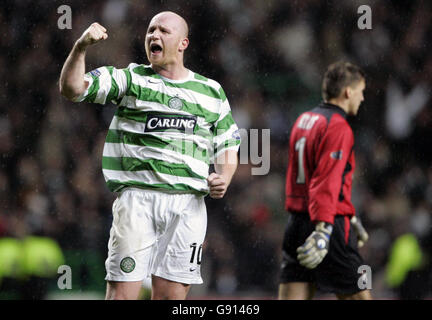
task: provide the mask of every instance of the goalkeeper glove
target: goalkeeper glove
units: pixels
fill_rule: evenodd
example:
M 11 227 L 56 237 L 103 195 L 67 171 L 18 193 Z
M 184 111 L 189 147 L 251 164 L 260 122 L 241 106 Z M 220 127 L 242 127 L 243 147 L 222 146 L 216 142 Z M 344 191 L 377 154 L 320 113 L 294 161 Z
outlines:
M 297 248 L 297 258 L 300 264 L 305 267 L 309 269 L 313 269 L 317 267 L 321 263 L 328 251 L 329 247 L 329 242 L 333 227 L 330 223 L 318 222 L 315 227 L 315 231 L 308 237 L 303 245 Z
M 362 224 L 360 220 L 355 216 L 353 216 L 350 221 L 357 235 L 358 241 L 358 247 L 361 248 L 367 241 L 369 237 L 369 236 Z

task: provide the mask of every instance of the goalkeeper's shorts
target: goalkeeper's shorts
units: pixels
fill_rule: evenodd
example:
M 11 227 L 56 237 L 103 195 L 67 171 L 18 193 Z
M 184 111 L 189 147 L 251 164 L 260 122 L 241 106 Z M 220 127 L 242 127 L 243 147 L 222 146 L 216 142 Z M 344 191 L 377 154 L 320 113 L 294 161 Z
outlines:
M 113 219 L 108 246 L 108 256 L 105 263 L 107 274 L 105 280 L 110 281 L 142 281 L 147 277 L 153 275 L 176 282 L 188 284 L 202 284 L 200 265 L 201 267 L 202 246 L 205 236 L 207 225 L 207 213 L 203 196 L 188 194 L 170 194 L 159 191 L 134 188 L 126 188 L 113 203 Z
M 337 294 L 354 294 L 364 289 L 364 286 L 358 286 L 359 280 L 362 275 L 359 271 L 359 267 L 365 264 L 358 251 L 357 244 L 357 236 L 354 229 L 350 227 L 349 216 L 336 215 L 333 230 L 329 244 L 329 250 L 323 261 L 314 269 L 308 269 L 300 265 L 297 259 L 297 248 L 304 244 L 305 240 L 314 230 L 314 225 L 310 220 L 308 213 L 301 213 L 298 212 L 289 214 L 288 223 L 285 232 L 283 243 L 283 254 L 281 268 L 280 283 L 297 282 L 306 282 L 313 283 L 319 291 Z

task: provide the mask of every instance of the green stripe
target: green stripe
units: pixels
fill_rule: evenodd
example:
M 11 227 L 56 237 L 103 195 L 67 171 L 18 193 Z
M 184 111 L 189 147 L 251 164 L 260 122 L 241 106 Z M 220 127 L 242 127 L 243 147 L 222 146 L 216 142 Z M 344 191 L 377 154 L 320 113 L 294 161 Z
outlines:
M 190 156 L 207 164 L 209 164 L 209 158 L 207 152 L 207 150 L 200 147 L 192 141 L 188 141 L 176 139 L 163 139 L 151 134 L 142 134 L 110 129 L 106 138 L 106 142 L 111 143 L 121 143 L 142 146 L 160 148 L 170 150 L 186 155 Z
M 113 69 L 115 69 L 111 66 L 108 66 L 107 68 L 109 73 L 111 77 L 111 87 L 106 99 L 106 101 L 111 101 L 118 98 L 119 91 L 119 87 L 112 74 L 113 74 Z
M 130 71 L 127 69 L 123 69 L 124 72 L 126 76 L 127 84 L 127 90 L 129 89 L 132 82 L 132 79 Z
M 128 95 L 135 96 L 137 100 L 159 103 L 169 107 L 169 101 L 172 97 L 168 95 L 152 89 L 143 87 L 132 83 Z M 182 110 L 197 116 L 202 117 L 209 123 L 213 123 L 217 120 L 219 115 L 204 108 L 200 104 L 190 103 L 181 98 L 183 105 Z
M 150 67 L 146 67 L 142 65 L 139 66 L 134 68 L 133 67 L 132 71 L 137 74 L 141 76 L 149 76 L 155 78 L 160 78 L 160 76 Z
M 167 146 L 170 143 L 165 140 L 152 135 L 147 135 L 129 132 L 119 130 L 109 129 L 106 138 L 106 142 L 111 143 L 120 143 L 136 145 L 143 146 L 147 146 L 163 148 Z
M 110 191 L 115 192 L 119 192 L 123 189 L 127 187 L 136 187 L 146 189 L 153 189 L 165 191 L 176 191 L 184 193 L 191 193 L 199 195 L 204 196 L 208 194 L 208 192 L 204 192 L 196 189 L 188 185 L 184 184 L 149 184 L 143 183 L 138 181 L 130 180 L 123 182 L 116 180 L 109 180 L 106 182 Z
M 93 79 L 93 83 L 92 84 L 88 90 L 88 93 L 84 100 L 88 102 L 89 102 L 93 103 L 95 100 L 100 87 L 99 82 L 99 77 L 91 75 L 92 74 L 88 73 Z
M 128 107 L 119 106 L 115 112 L 115 116 L 139 122 L 146 123 L 147 119 L 148 112 L 137 109 L 127 108 Z M 158 114 L 156 111 L 154 114 Z
M 187 89 L 216 99 L 221 99 L 221 97 L 219 91 L 208 85 L 198 82 L 194 81 L 190 81 L 182 83 L 172 83 L 168 81 L 164 81 L 165 85 L 176 88 Z
M 140 171 L 147 170 L 161 173 L 179 177 L 187 177 L 200 179 L 205 180 L 205 178 L 193 172 L 189 166 L 185 164 L 171 163 L 160 160 L 154 159 L 148 159 L 144 160 L 130 157 L 109 157 L 103 156 L 102 163 L 102 169 L 121 171 Z
M 194 76 L 195 79 L 203 81 L 208 81 L 208 78 L 205 77 L 199 74 L 195 73 Z
M 217 123 L 216 130 L 225 130 L 225 131 L 229 129 L 234 123 L 235 125 L 234 119 L 233 121 L 231 110 L 224 118 Z
M 213 135 L 207 130 L 196 125 L 195 131 L 194 134 L 202 137 L 210 141 L 214 140 L 213 139 Z
M 133 72 L 141 76 L 147 76 L 160 79 L 164 81 L 165 85 L 172 87 L 179 88 L 188 89 L 208 96 L 213 98 L 220 99 L 221 97 L 220 91 L 208 85 L 199 82 L 193 81 L 189 81 L 182 83 L 171 83 L 173 82 L 163 80 L 151 67 L 146 67 L 141 65 L 132 69 Z M 208 81 L 208 79 L 195 73 L 194 77 L 199 80 L 204 81 Z
M 222 87 L 219 89 L 219 91 L 220 97 L 223 103 L 224 101 L 225 103 L 225 101 L 227 98 L 225 93 Z
M 225 148 L 226 148 L 239 145 L 241 142 L 240 140 L 236 139 L 230 139 L 225 141 Z

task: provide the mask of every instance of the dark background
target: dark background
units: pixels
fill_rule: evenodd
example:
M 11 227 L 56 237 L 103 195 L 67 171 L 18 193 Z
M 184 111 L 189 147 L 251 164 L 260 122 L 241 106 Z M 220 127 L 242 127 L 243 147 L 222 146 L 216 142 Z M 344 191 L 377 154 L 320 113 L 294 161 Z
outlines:
M 105 288 L 104 269 L 114 195 L 106 188 L 101 169 L 101 154 L 106 133 L 115 109 L 114 105 L 72 104 L 59 95 L 58 80 L 62 66 L 74 42 L 91 23 L 98 22 L 108 30 L 109 39 L 88 49 L 87 72 L 103 64 L 124 68 L 131 62 L 146 63 L 144 40 L 148 23 L 155 14 L 163 10 L 172 10 L 182 15 L 190 24 L 190 45 L 186 54 L 186 67 L 221 83 L 230 102 L 234 118 L 241 129 L 271 129 L 271 169 L 266 176 L 251 175 L 252 164 L 241 164 L 223 201 L 207 198 L 208 230 L 203 252 L 203 284 L 192 288 L 190 299 L 231 298 L 275 299 L 277 295 L 281 243 L 288 213 L 284 212 L 284 187 L 289 131 L 296 117 L 321 101 L 320 88 L 322 76 L 330 63 L 343 59 L 360 65 L 367 74 L 365 100 L 357 117 L 350 120 L 355 134 L 356 168 L 353 195 L 355 207 L 370 235 L 370 240 L 361 251 L 373 274 L 373 296 L 383 299 L 422 299 L 430 297 L 431 280 L 429 258 L 431 253 L 432 159 L 431 50 L 432 17 L 431 4 L 427 1 L 325 1 L 313 0 L 291 1 L 276 0 L 138 1 L 58 1 L 2 0 L 0 8 L 0 238 L 22 241 L 30 236 L 49 237 L 62 249 L 63 263 L 72 267 L 74 288 L 62 291 L 57 288 L 57 273 L 42 277 L 28 272 L 19 276 L 0 274 L 0 298 L 23 299 L 103 298 Z M 357 25 L 359 5 L 368 4 L 372 10 L 372 30 L 360 30 Z M 64 3 L 72 8 L 72 29 L 59 30 L 57 8 Z M 395 242 L 408 232 L 415 240 L 392 255 Z M 33 278 L 47 278 L 46 282 L 31 282 Z

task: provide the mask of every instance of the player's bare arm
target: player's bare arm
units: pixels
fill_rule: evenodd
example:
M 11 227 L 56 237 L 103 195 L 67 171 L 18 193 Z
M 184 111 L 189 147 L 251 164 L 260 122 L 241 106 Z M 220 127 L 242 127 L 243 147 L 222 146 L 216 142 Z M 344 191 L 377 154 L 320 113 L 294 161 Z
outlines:
M 64 64 L 60 75 L 59 88 L 62 95 L 68 99 L 73 101 L 85 91 L 88 85 L 88 83 L 84 80 L 85 68 L 85 55 L 87 47 L 108 38 L 107 30 L 102 26 L 95 22 L 86 29 L 81 36 L 75 43 L 69 55 Z
M 236 171 L 238 162 L 237 157 L 237 151 L 227 150 L 221 155 L 216 159 L 215 168 L 216 173 L 211 173 L 207 179 L 210 190 L 210 196 L 215 199 L 221 199 L 225 194 L 235 172 Z

